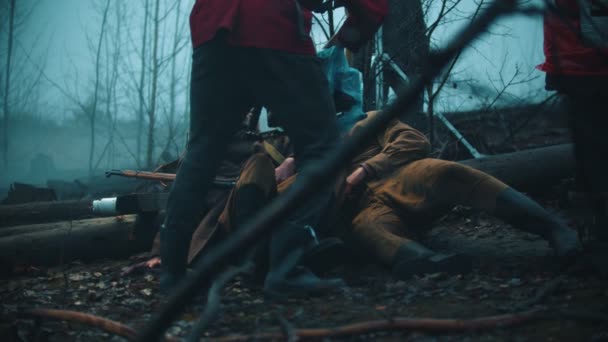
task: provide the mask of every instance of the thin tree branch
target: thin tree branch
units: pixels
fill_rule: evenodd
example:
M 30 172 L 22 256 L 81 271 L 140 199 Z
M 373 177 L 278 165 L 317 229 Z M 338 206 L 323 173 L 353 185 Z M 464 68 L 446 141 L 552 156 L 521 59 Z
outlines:
M 317 23 L 321 29 L 323 33 L 326 38 L 326 40 L 329 40 L 331 37 L 325 28 L 323 24 L 320 20 L 316 14 L 313 14 L 313 18 Z
M 247 262 L 246 264 L 239 267 L 232 267 L 227 270 L 216 278 L 209 289 L 207 299 L 207 303 L 203 312 L 198 320 L 193 327 L 191 332 L 187 339 L 188 342 L 194 342 L 199 341 L 200 338 L 209 325 L 217 318 L 220 310 L 221 302 L 221 295 L 220 293 L 226 283 L 238 275 L 251 269 L 253 266 L 253 262 Z
M 444 333 L 458 333 L 475 331 L 499 329 L 521 325 L 544 320 L 571 320 L 591 322 L 600 322 L 608 324 L 608 316 L 601 314 L 580 313 L 576 312 L 544 311 L 533 310 L 524 312 L 470 319 L 446 319 L 424 318 L 398 318 L 363 322 L 328 328 L 299 329 L 294 331 L 297 337 L 315 339 L 332 338 L 361 335 L 381 331 L 420 331 L 437 334 Z M 229 342 L 259 340 L 271 340 L 284 339 L 288 336 L 283 332 L 270 332 L 251 335 L 241 335 L 222 337 L 213 340 L 220 342 Z
M 133 340 L 136 336 L 136 332 L 133 328 L 118 322 L 108 319 L 90 314 L 75 311 L 37 308 L 38 309 L 32 309 L 20 315 L 26 318 L 44 318 L 63 321 L 68 321 L 75 322 L 94 327 L 109 333 L 127 338 L 129 340 Z M 171 336 L 165 336 L 166 341 L 177 341 L 177 339 Z

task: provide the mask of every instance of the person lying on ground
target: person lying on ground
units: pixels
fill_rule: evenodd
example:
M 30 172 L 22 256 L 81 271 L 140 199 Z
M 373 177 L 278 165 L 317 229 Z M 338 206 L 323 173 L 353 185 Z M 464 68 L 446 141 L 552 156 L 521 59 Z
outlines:
M 367 145 L 361 148 L 361 152 L 343 172 L 335 187 L 333 201 L 324 214 L 325 225 L 318 230 L 322 235 L 342 238 L 351 250 L 362 256 L 371 257 L 376 261 L 391 268 L 395 278 L 406 279 L 414 275 L 439 272 L 464 273 L 472 269 L 472 258 L 466 255 L 438 253 L 418 242 L 419 237 L 432 228 L 432 223 L 446 214 L 457 205 L 462 205 L 486 212 L 510 224 L 514 227 L 540 236 L 548 242 L 557 257 L 567 257 L 579 251 L 579 240 L 576 232 L 568 227 L 561 219 L 551 214 L 533 200 L 488 174 L 456 162 L 441 160 L 430 157 L 430 145 L 426 137 L 416 129 L 395 119 Z M 261 205 L 286 189 L 293 183 L 296 177 L 295 159 L 289 158 L 274 170 L 271 161 L 265 154 L 254 154 L 246 164 L 224 212 L 222 220 L 223 224 L 234 229 Z M 364 126 L 378 112 L 369 112 L 366 119 L 357 123 L 351 130 L 351 134 Z

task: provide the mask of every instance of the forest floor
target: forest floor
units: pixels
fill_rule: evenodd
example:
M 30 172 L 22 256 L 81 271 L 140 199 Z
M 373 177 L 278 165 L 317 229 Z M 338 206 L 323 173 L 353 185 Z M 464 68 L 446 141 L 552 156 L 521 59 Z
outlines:
M 267 332 L 294 331 L 286 328 L 326 328 L 366 321 L 401 317 L 416 318 L 456 318 L 463 319 L 543 309 L 555 312 L 562 310 L 608 315 L 608 283 L 579 265 L 565 268 L 550 256 L 550 250 L 545 241 L 529 234 L 520 232 L 489 216 L 458 208 L 435 225 L 425 242 L 437 250 L 461 251 L 476 257 L 476 268 L 472 273 L 461 275 L 432 274 L 406 281 L 393 281 L 387 270 L 370 265 L 363 267 L 343 267 L 330 273 L 344 278 L 349 286 L 345 291 L 312 298 L 291 299 L 286 302 L 268 301 L 259 288 L 248 283 L 246 277 L 237 277 L 225 286 L 222 293 L 222 305 L 217 319 L 202 336 L 208 340 L 234 335 L 249 335 Z M 35 308 L 49 308 L 79 311 L 107 318 L 138 329 L 161 307 L 163 299 L 158 292 L 159 269 L 143 269 L 125 274 L 125 270 L 138 260 L 99 261 L 89 264 L 73 263 L 49 269 L 29 268 L 14 276 L 0 280 L 0 341 L 95 341 L 124 339 L 106 332 L 77 323 L 44 319 L 36 321 L 21 315 L 24 310 Z M 324 340 L 441 341 L 608 341 L 608 324 L 559 318 L 539 321 L 511 327 L 498 327 L 488 330 L 458 333 L 383 330 Z M 204 306 L 204 295 L 195 299 L 168 332 L 175 337 L 186 337 Z

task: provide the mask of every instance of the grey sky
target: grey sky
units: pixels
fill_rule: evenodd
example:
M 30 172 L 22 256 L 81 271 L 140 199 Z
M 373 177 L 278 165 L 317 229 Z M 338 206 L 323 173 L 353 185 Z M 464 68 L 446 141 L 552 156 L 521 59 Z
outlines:
M 20 38 L 23 46 L 28 48 L 33 44 L 37 45 L 33 60 L 45 62 L 45 71 L 48 77 L 55 80 L 62 80 L 71 68 L 73 60 L 76 67 L 88 73 L 91 69 L 87 68 L 89 57 L 85 31 L 98 25 L 97 20 L 90 20 L 96 16 L 91 7 L 90 1 L 74 0 L 40 0 L 38 5 L 33 12 L 30 20 L 33 24 L 27 27 Z M 48 88 L 43 97 L 41 105 L 46 106 L 51 105 L 52 115 L 60 115 L 65 109 L 65 102 L 57 99 L 62 96 L 55 90 Z
M 25 47 L 36 42 L 38 47 L 35 51 L 38 56 L 47 56 L 45 69 L 49 77 L 55 80 L 64 79 L 66 76 L 84 78 L 92 72 L 90 52 L 87 46 L 87 31 L 91 36 L 99 27 L 99 16 L 93 7 L 94 0 L 41 0 L 30 21 L 34 23 L 25 30 L 20 40 Z M 475 49 L 468 52 L 456 69 L 457 73 L 455 79 L 474 79 L 470 82 L 488 85 L 488 79 L 499 80 L 498 71 L 506 57 L 503 78 L 510 78 L 518 65 L 522 77 L 539 77 L 528 84 L 519 85 L 510 89 L 515 96 L 523 96 L 533 93 L 543 95 L 542 89 L 543 83 L 542 74 L 533 68 L 542 61 L 542 24 L 540 18 L 528 18 L 516 17 L 503 20 L 494 32 L 507 32 L 509 36 L 486 35 L 475 44 Z M 41 97 L 44 106 L 51 109 L 52 115 L 63 115 L 65 104 L 56 90 L 48 87 Z M 460 108 L 460 102 L 466 98 L 466 91 L 462 89 L 457 92 L 449 91 L 440 103 L 446 110 Z M 457 32 L 458 23 L 444 26 L 437 30 L 435 42 L 440 45 L 451 35 Z M 139 25 L 138 18 L 134 17 L 129 24 L 131 27 Z M 463 1 L 465 6 L 470 6 L 469 10 L 473 9 L 474 1 Z M 189 6 L 183 10 L 182 16 L 187 17 L 189 10 Z M 317 40 L 321 39 L 321 35 L 316 33 Z M 140 2 L 137 0 L 131 0 L 131 4 Z

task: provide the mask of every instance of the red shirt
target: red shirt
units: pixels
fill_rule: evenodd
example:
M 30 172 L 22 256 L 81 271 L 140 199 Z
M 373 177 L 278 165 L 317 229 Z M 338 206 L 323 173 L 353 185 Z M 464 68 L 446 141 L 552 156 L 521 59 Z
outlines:
M 544 52 L 546 59 L 544 63 L 538 66 L 538 69 L 556 75 L 579 76 L 608 76 L 608 49 L 600 49 L 588 46 L 583 43 L 580 33 L 580 18 L 577 0 L 556 0 L 556 6 L 565 12 L 567 17 L 552 13 L 548 13 L 545 17 L 544 22 Z
M 230 44 L 238 46 L 273 49 L 294 53 L 309 54 L 316 54 L 313 43 L 309 36 L 311 27 L 312 13 L 302 6 L 302 17 L 305 39 L 301 39 L 298 27 L 298 11 L 294 0 L 197 0 L 190 15 L 190 26 L 193 46 L 196 47 L 212 39 L 219 30 L 224 29 L 228 31 L 227 39 Z M 387 12 L 387 0 L 348 0 L 346 6 L 351 14 L 342 27 L 347 29 L 356 26 L 359 31 L 357 38 L 371 37 L 381 24 Z M 358 44 L 351 44 L 355 50 Z M 347 36 L 352 37 L 352 33 Z

